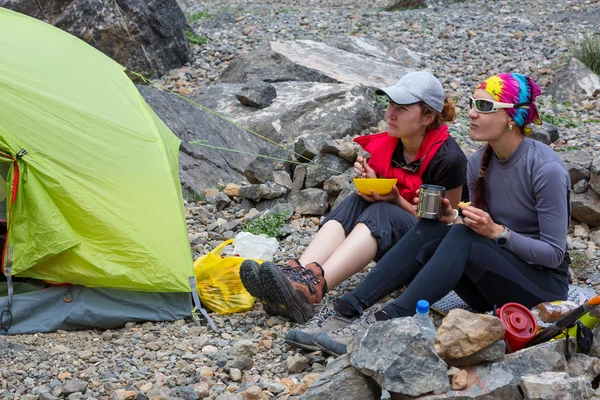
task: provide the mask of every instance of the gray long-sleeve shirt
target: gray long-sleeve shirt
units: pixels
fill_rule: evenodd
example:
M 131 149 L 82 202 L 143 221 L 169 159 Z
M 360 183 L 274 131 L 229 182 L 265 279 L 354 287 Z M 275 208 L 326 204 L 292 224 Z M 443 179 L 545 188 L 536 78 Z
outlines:
M 499 161 L 495 154 L 491 154 L 485 176 L 485 199 L 486 209 L 495 223 L 507 226 L 512 231 L 507 249 L 525 261 L 550 268 L 557 268 L 564 259 L 568 226 L 570 218 L 570 178 L 565 164 L 551 148 L 526 136 L 511 156 L 505 160 Z M 476 187 L 484 146 L 471 156 L 468 163 L 468 185 L 471 202 Z

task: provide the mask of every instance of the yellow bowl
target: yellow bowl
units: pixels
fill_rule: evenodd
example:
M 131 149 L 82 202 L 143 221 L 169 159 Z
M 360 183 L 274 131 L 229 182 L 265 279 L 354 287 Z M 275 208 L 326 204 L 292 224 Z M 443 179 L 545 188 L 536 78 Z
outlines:
M 385 195 L 390 193 L 397 182 L 397 179 L 373 178 L 354 178 L 354 183 L 359 192 L 370 196 L 372 191 L 379 195 Z

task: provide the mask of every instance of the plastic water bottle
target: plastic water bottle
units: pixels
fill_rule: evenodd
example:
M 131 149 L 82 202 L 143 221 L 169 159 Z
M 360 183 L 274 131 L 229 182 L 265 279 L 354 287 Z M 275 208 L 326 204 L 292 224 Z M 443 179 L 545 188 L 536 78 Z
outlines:
M 436 334 L 436 330 L 432 320 L 429 315 L 429 302 L 426 300 L 420 300 L 417 302 L 416 313 L 413 318 L 414 320 L 421 329 L 425 337 L 427 337 L 432 343 L 434 339 Z

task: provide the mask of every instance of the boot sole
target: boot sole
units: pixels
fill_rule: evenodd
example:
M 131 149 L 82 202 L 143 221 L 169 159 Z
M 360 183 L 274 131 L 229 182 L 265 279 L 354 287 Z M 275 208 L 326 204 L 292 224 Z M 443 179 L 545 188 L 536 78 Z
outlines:
M 316 351 L 321 350 L 321 348 L 315 344 L 309 344 L 298 342 L 297 342 L 290 340 L 285 340 L 284 342 L 290 346 L 293 347 L 307 350 L 312 351 Z
M 260 266 L 255 261 L 249 260 L 245 260 L 240 267 L 240 279 L 245 288 L 251 295 L 259 300 L 263 306 L 263 309 L 267 314 L 272 315 L 281 316 L 282 314 L 278 312 L 278 308 L 271 305 L 267 300 L 267 295 L 263 289 L 264 287 L 260 280 L 259 272 Z
M 321 351 L 334 356 L 339 357 L 347 353 L 347 345 L 337 342 L 332 339 L 326 334 L 317 334 L 313 342 Z
M 303 324 L 312 318 L 314 313 L 313 306 L 297 298 L 296 291 L 286 277 L 274 263 L 266 262 L 261 265 L 260 272 L 260 277 L 262 284 L 265 288 L 269 288 L 267 301 L 278 307 L 278 312 L 282 312 L 284 316 L 297 323 Z

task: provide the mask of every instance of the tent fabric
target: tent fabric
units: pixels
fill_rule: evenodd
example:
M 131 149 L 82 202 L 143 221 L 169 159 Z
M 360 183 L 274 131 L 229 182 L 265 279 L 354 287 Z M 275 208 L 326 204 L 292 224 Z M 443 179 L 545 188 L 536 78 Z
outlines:
M 81 286 L 55 286 L 50 288 L 14 296 L 12 307 L 12 322 L 5 316 L 3 323 L 13 322 L 8 332 L 10 335 L 62 330 L 91 329 L 111 329 L 120 327 L 129 322 L 154 321 L 170 321 L 189 317 L 191 308 L 191 296 L 187 293 L 165 293 L 135 292 L 124 290 L 104 288 L 89 288 Z M 0 311 L 6 308 L 6 298 L 0 298 Z M 0 335 L 6 332 L 0 329 Z
M 10 165 L 5 177 L 8 220 L 7 255 L 3 266 L 7 274 L 56 282 L 98 287 L 154 292 L 190 292 L 188 277 L 194 276 L 178 170 L 179 140 L 156 115 L 143 99 L 120 65 L 79 39 L 50 25 L 15 12 L 0 8 L 0 160 Z M 23 149 L 27 152 L 20 158 L 15 156 Z M 12 206 L 10 200 L 13 193 L 17 195 Z

